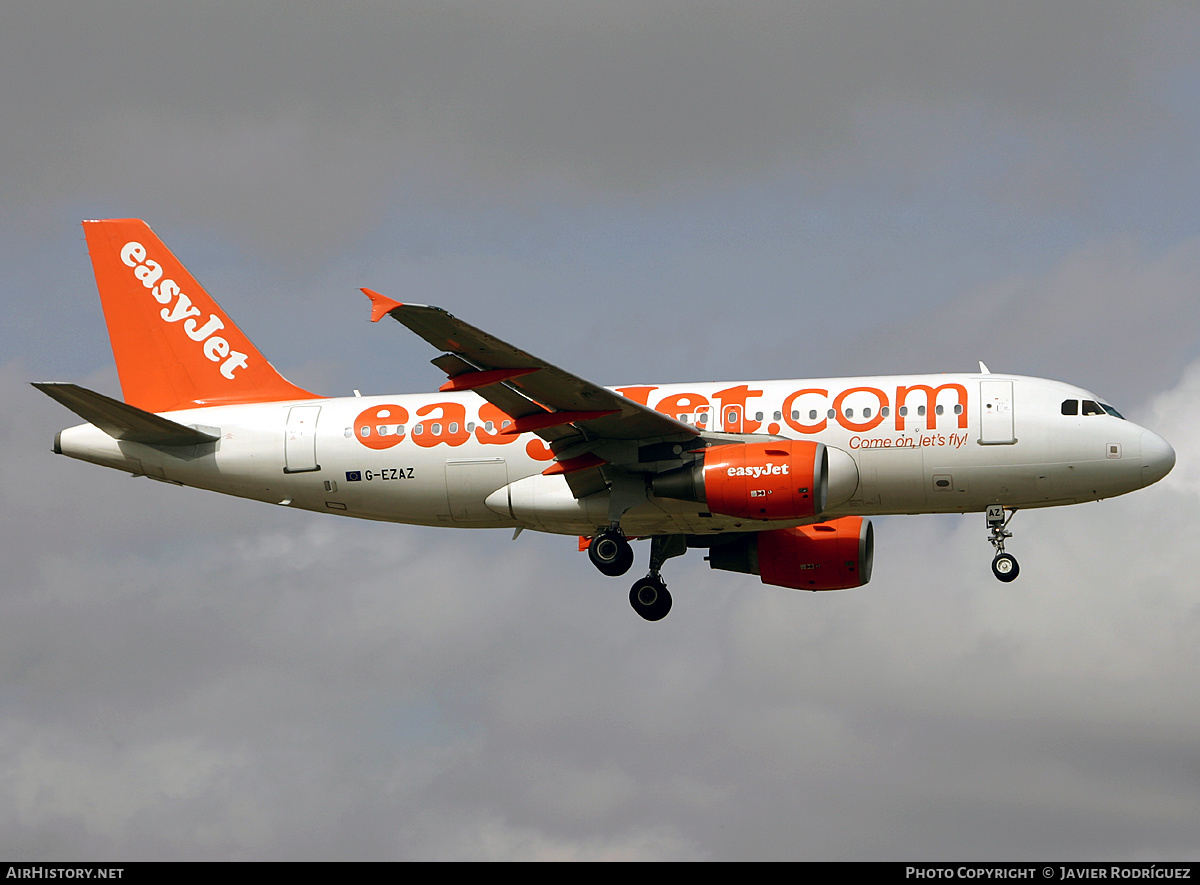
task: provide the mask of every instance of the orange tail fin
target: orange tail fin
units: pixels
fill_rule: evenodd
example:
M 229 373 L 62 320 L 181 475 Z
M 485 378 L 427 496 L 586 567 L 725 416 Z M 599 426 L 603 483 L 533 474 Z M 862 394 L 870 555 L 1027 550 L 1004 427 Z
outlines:
M 143 221 L 137 219 L 83 221 L 83 225 L 125 401 L 146 411 L 159 412 L 209 405 L 315 399 L 319 397 L 290 383 L 279 374 Z

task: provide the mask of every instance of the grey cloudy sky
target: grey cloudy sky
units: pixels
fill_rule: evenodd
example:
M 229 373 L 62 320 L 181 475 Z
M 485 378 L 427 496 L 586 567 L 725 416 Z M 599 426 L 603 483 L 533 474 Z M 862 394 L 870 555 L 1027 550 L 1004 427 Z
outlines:
M 1200 808 L 1200 621 L 1192 527 L 1200 490 L 1194 457 L 1200 432 L 1200 12 L 1185 4 L 865 3 L 50 3 L 10 3 L 0 35 L 0 515 L 0 853 L 9 858 L 934 859 L 1195 859 Z M 566 538 L 353 523 L 154 484 L 50 455 L 52 435 L 73 417 L 25 382 L 64 379 L 119 393 L 78 220 L 143 216 L 293 382 L 323 393 L 421 391 L 441 383 L 426 346 L 400 329 L 369 325 L 358 285 L 444 308 L 599 383 L 972 369 L 980 358 L 997 370 L 1056 377 L 1091 388 L 1174 443 L 1180 464 L 1164 483 L 1123 499 L 1016 517 L 1020 581 L 996 584 L 982 517 L 880 519 L 874 580 L 859 590 L 810 597 L 707 569 L 696 552 L 668 566 L 676 610 L 654 626 L 629 611 L 626 582 L 601 578 Z

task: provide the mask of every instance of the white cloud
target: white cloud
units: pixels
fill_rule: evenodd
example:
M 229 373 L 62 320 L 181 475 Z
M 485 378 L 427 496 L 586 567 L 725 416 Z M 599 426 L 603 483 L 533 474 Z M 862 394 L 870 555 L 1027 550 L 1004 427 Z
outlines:
M 866 362 L 869 371 L 894 371 L 898 363 L 917 371 L 971 371 L 981 358 L 994 371 L 1058 378 L 1093 390 L 1099 395 L 1124 406 L 1177 381 L 1179 366 L 1196 357 L 1200 334 L 1200 238 L 1191 237 L 1158 254 L 1128 238 L 1090 242 L 1064 255 L 1042 273 L 1012 276 L 960 294 L 950 302 L 879 331 L 856 358 Z M 930 364 L 930 354 L 936 354 L 939 365 Z
M 1139 413 L 1145 424 L 1170 441 L 1177 454 L 1177 463 L 1171 474 L 1163 481 L 1163 485 L 1171 490 L 1190 495 L 1200 494 L 1200 360 L 1186 368 L 1177 386 L 1153 398 L 1148 406 Z

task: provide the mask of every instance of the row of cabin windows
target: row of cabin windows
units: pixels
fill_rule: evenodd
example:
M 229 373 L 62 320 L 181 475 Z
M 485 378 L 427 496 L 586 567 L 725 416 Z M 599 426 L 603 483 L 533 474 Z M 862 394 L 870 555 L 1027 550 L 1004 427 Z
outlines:
M 1122 415 L 1116 411 L 1113 407 L 1090 400 L 1081 400 L 1069 399 L 1063 401 L 1061 407 L 1061 413 L 1066 416 L 1086 416 L 1107 414 L 1123 420 Z
M 707 412 L 696 413 L 694 420 L 692 415 L 683 415 L 679 417 L 683 422 L 703 425 L 708 422 L 709 416 Z M 726 424 L 736 424 L 740 413 L 731 410 L 726 417 Z M 871 407 L 861 409 L 861 418 L 870 419 L 875 412 Z M 927 412 L 925 404 L 916 408 L 915 414 L 924 418 Z M 855 418 L 854 408 L 845 408 L 843 413 L 845 418 Z M 808 412 L 808 420 L 815 421 L 819 415 L 819 411 L 814 409 Z M 890 408 L 885 406 L 879 409 L 879 414 L 886 419 L 890 414 Z M 838 415 L 836 409 L 829 409 L 826 413 L 827 419 L 836 419 Z M 955 404 L 952 409 L 953 414 L 961 415 L 964 407 L 960 404 Z M 900 416 L 907 417 L 910 413 L 909 407 L 903 405 L 899 410 Z M 935 415 L 943 415 L 946 411 L 944 405 L 936 405 Z M 777 422 L 783 420 L 782 412 L 777 410 L 773 414 L 773 420 Z M 801 420 L 801 412 L 794 409 L 791 413 L 792 420 Z M 760 411 L 754 414 L 754 421 L 761 422 L 764 418 L 764 413 Z
M 406 424 L 375 426 L 374 431 L 378 436 L 403 435 L 406 431 Z M 448 434 L 457 434 L 459 430 L 459 422 L 450 422 L 447 427 Z M 412 435 L 423 435 L 425 429 L 423 423 L 412 426 Z M 434 422 L 430 427 L 430 432 L 435 435 L 439 435 L 442 430 L 441 422 Z M 482 426 L 487 433 L 495 433 L 495 425 L 493 421 L 488 421 Z M 360 435 L 364 438 L 370 437 L 373 429 L 369 426 L 365 426 L 360 429 Z M 465 426 L 466 433 L 473 433 L 476 427 L 475 422 L 468 422 Z M 504 420 L 501 425 L 502 429 L 511 425 L 511 420 Z M 349 437 L 353 436 L 353 428 L 347 428 L 345 436 Z
M 375 425 L 375 433 L 380 436 L 403 435 L 406 431 L 406 425 Z M 701 425 L 707 424 L 709 416 L 706 411 L 695 415 L 695 423 Z M 1063 414 L 1077 414 L 1068 410 L 1068 406 L 1077 406 L 1078 402 L 1069 400 L 1063 403 Z M 450 422 L 447 429 L 450 434 L 456 434 L 460 428 L 457 422 Z M 424 425 L 418 424 L 412 427 L 412 435 L 423 435 Z M 732 410 L 727 417 L 727 423 L 734 424 L 738 419 L 738 413 Z M 495 433 L 495 423 L 488 420 L 483 426 L 486 432 Z M 436 435 L 441 433 L 441 423 L 435 422 L 430 427 L 430 432 Z M 874 411 L 868 407 L 861 410 L 861 418 L 870 419 Z M 372 432 L 370 426 L 363 426 L 359 434 L 366 439 Z M 916 414 L 922 417 L 926 416 L 926 405 L 917 406 Z M 856 414 L 854 408 L 846 408 L 843 416 L 853 418 Z M 837 419 L 837 411 L 830 408 L 825 416 L 830 419 Z M 885 418 L 890 415 L 890 407 L 879 408 L 879 413 Z M 816 420 L 819 413 L 815 409 L 808 412 L 808 420 Z M 465 427 L 468 434 L 475 430 L 475 422 L 468 422 Z M 939 416 L 945 413 L 944 405 L 937 405 L 934 412 Z M 900 416 L 906 416 L 910 413 L 907 405 L 899 408 Z M 961 404 L 953 406 L 953 414 L 958 415 L 964 410 Z M 1090 401 L 1085 401 L 1085 414 L 1094 414 L 1086 410 L 1088 406 L 1100 407 Z M 793 409 L 791 416 L 793 420 L 800 420 L 800 412 Z M 761 411 L 755 413 L 754 420 L 761 422 L 764 416 Z M 775 410 L 773 420 L 782 421 L 782 413 Z M 686 423 L 692 423 L 692 416 L 686 415 L 680 417 Z M 506 428 L 511 425 L 511 421 L 505 419 L 500 426 Z M 354 432 L 348 427 L 345 436 L 350 437 Z M 1117 413 L 1109 407 L 1105 407 L 1112 415 Z
M 1066 416 L 1086 416 L 1108 414 L 1123 420 L 1122 415 L 1111 406 L 1093 401 L 1068 399 L 1062 402 L 1061 413 Z M 380 425 L 375 428 L 379 436 L 405 433 L 405 425 Z M 695 423 L 706 424 L 709 418 L 707 411 L 696 414 Z M 738 422 L 738 413 L 732 410 L 727 417 L 727 422 L 731 424 Z M 868 420 L 874 411 L 868 407 L 861 410 L 861 417 Z M 450 422 L 448 432 L 455 435 L 460 427 L 457 422 Z M 484 423 L 485 432 L 494 433 L 494 422 L 490 421 Z M 916 414 L 922 417 L 926 416 L 926 405 L 917 406 Z M 906 418 L 910 412 L 907 405 L 899 408 L 899 415 Z M 441 423 L 434 423 L 430 429 L 433 434 L 441 433 Z M 808 420 L 816 420 L 819 413 L 816 409 L 808 411 Z M 829 409 L 825 416 L 830 419 L 837 419 L 837 410 Z M 412 431 L 415 436 L 423 433 L 423 425 L 417 424 Z M 846 408 L 843 416 L 853 418 L 855 414 L 854 408 Z M 890 415 L 890 408 L 885 406 L 878 411 L 885 418 Z M 936 405 L 935 414 L 941 417 L 945 412 L 944 406 Z M 958 415 L 964 410 L 960 403 L 953 407 L 953 414 Z M 468 422 L 465 428 L 467 432 L 474 432 L 475 422 Z M 792 420 L 800 420 L 800 412 L 794 409 L 791 414 Z M 370 427 L 364 427 L 360 433 L 365 437 L 370 436 Z M 761 411 L 755 413 L 754 420 L 761 422 L 764 416 Z M 775 410 L 773 420 L 782 421 L 782 413 Z M 681 419 L 691 424 L 691 415 L 684 415 Z M 505 429 L 512 423 L 506 419 L 501 426 Z
M 869 407 L 861 409 L 861 418 L 870 419 L 875 412 Z M 879 409 L 879 414 L 886 419 L 890 414 L 890 407 L 884 406 Z M 916 415 L 922 417 L 926 416 L 926 405 L 916 407 Z M 852 419 L 855 415 L 855 410 L 851 408 L 846 408 L 843 413 L 845 417 Z M 900 406 L 899 415 L 906 418 L 911 410 L 906 406 Z M 956 415 L 962 414 L 963 408 L 961 404 L 956 404 L 951 411 Z M 937 405 L 934 411 L 937 416 L 945 414 L 945 406 Z M 826 418 L 833 419 L 837 418 L 837 412 L 833 409 L 829 409 L 826 414 Z M 808 420 L 815 420 L 819 414 L 817 410 L 810 410 L 808 414 Z M 792 411 L 792 420 L 799 420 L 801 414 L 797 411 Z M 776 412 L 776 421 L 780 413 Z

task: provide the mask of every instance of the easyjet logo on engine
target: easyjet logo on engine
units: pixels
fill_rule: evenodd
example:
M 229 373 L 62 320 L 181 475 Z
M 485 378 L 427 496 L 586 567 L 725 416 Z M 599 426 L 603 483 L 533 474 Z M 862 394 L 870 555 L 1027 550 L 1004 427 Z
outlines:
M 130 241 L 120 249 L 122 263 L 133 269 L 134 275 L 160 305 L 166 305 L 159 313 L 162 320 L 169 324 L 180 324 L 187 337 L 198 344 L 205 358 L 214 363 L 220 363 L 220 373 L 225 379 L 233 380 L 236 369 L 247 367 L 247 354 L 232 349 L 226 338 L 214 334 L 224 327 L 223 321 L 213 313 L 201 326 L 197 319 L 202 313 L 172 278 L 162 279 L 164 271 L 158 262 L 148 258 L 145 246 L 135 241 Z
M 727 471 L 728 476 L 747 476 L 756 477 L 767 475 L 785 475 L 789 474 L 790 465 L 786 463 L 782 464 L 774 464 L 768 462 L 763 466 L 729 467 Z

